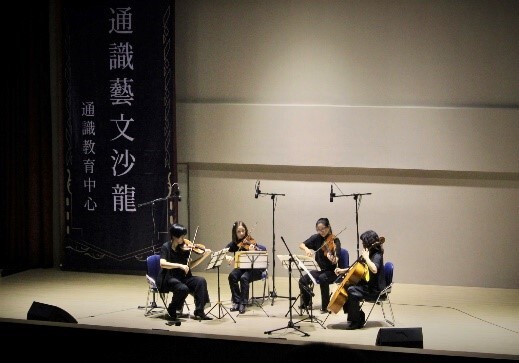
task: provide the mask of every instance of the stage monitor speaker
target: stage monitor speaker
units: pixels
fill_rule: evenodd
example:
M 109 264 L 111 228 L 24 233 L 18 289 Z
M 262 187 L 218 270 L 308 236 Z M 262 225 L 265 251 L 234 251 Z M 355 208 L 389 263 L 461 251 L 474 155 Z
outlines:
M 75 323 L 79 322 L 67 312 L 64 310 L 58 307 L 34 301 L 27 313 L 27 320 L 34 320 L 47 321 L 58 322 Z
M 376 345 L 379 346 L 408 347 L 413 348 L 423 348 L 423 339 L 422 328 L 418 327 L 414 328 L 380 328 L 376 340 Z

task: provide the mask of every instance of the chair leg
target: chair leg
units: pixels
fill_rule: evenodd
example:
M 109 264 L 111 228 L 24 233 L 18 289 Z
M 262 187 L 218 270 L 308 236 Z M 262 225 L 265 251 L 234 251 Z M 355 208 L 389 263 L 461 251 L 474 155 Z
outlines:
M 153 310 L 157 309 L 161 309 L 160 314 L 164 311 L 165 307 L 159 306 L 156 301 L 156 296 L 157 292 L 150 290 L 149 289 L 147 296 L 144 315 L 146 316 L 153 315 L 160 312 L 156 312 Z M 152 296 L 151 302 L 150 299 L 150 293 Z
M 365 323 L 366 322 L 368 321 L 371 314 L 374 308 L 378 301 L 374 303 L 373 303 L 365 319 Z M 361 306 L 361 309 L 364 304 L 364 301 Z
M 395 321 L 394 314 L 392 308 L 392 306 L 388 295 L 386 298 L 388 303 L 391 314 L 391 318 L 393 319 L 389 320 L 386 316 L 386 315 L 383 302 L 380 302 L 384 318 L 387 323 L 394 327 L 395 325 Z

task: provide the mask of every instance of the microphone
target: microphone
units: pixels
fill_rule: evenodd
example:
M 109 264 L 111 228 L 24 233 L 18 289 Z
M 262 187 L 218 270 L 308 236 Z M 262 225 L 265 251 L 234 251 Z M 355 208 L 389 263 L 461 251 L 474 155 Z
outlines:
M 177 200 L 180 201 L 181 201 L 180 191 L 178 188 L 174 193 Z
M 330 202 L 333 202 L 333 198 L 335 197 L 335 193 L 333 191 L 333 184 L 331 185 L 330 198 Z
M 259 193 L 261 193 L 260 188 L 259 190 L 260 185 L 260 181 L 258 179 L 256 186 L 255 197 L 257 200 Z

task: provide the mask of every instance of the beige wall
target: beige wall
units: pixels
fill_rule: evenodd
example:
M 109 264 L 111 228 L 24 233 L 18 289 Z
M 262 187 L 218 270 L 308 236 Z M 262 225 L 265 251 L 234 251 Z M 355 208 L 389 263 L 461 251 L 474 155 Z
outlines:
M 214 249 L 221 249 L 230 239 L 232 221 L 242 219 L 255 228 L 253 235 L 271 251 L 275 239 L 276 254 L 287 254 L 281 236 L 295 254 L 300 252 L 296 246 L 313 232 L 317 217 L 329 217 L 336 233 L 346 227 L 339 237 L 354 261 L 357 248 L 355 202 L 352 197 L 338 197 L 329 203 L 330 186 L 333 182 L 336 194 L 373 193 L 363 198 L 359 210 L 359 233 L 371 228 L 386 237 L 386 259 L 395 262 L 395 281 L 406 283 L 513 288 L 519 288 L 516 246 L 518 241 L 519 185 L 519 74 L 517 66 L 519 51 L 519 3 L 511 1 L 267 1 L 193 1 L 176 3 L 176 67 L 178 162 L 189 164 L 189 171 L 182 169 L 180 176 L 188 192 L 183 193 L 192 234 L 199 225 L 198 240 Z M 273 237 L 273 204 L 269 194 L 254 198 L 255 180 L 261 180 L 261 192 L 286 194 L 276 198 L 275 223 Z M 276 260 L 276 276 L 288 275 Z

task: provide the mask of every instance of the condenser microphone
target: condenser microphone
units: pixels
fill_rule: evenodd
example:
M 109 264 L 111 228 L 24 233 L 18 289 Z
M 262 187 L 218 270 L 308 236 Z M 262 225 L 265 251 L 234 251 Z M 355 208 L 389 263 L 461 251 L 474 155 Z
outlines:
M 333 199 L 335 195 L 333 191 L 333 184 L 331 185 L 330 198 L 330 202 L 333 202 Z
M 178 188 L 174 193 L 176 197 L 177 200 L 180 201 L 181 201 L 180 191 Z
M 260 181 L 257 181 L 255 194 L 255 198 L 257 199 L 260 192 L 261 192 L 259 188 L 260 188 Z

